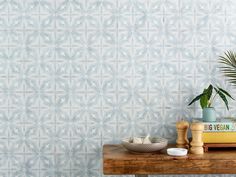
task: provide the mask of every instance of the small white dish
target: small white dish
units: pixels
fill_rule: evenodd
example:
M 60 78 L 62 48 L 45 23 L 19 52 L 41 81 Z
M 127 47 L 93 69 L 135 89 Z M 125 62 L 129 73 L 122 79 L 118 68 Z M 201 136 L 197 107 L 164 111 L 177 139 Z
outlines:
M 167 150 L 167 154 L 171 156 L 186 156 L 188 151 L 187 149 L 183 148 L 168 148 Z

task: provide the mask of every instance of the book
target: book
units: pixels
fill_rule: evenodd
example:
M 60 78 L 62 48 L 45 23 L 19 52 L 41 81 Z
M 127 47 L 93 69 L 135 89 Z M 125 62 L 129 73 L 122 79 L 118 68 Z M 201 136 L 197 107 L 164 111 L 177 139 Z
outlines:
M 203 122 L 202 119 L 196 118 L 191 121 L 193 122 L 202 122 L 204 125 L 204 132 L 236 132 L 236 119 L 232 117 L 227 117 L 225 118 L 219 118 L 215 121 L 217 122 Z
M 203 132 L 202 136 L 203 142 L 204 143 L 236 143 L 236 132 Z

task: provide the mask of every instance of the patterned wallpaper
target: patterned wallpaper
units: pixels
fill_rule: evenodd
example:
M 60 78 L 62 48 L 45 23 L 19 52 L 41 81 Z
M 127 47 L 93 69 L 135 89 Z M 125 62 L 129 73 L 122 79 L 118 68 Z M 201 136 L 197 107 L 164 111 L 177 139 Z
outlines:
M 102 176 L 102 145 L 106 143 L 119 143 L 122 138 L 130 136 L 151 134 L 163 136 L 173 142 L 176 136 L 175 129 L 175 121 L 183 118 L 187 119 L 193 116 L 200 116 L 201 110 L 197 104 L 191 107 L 187 107 L 188 102 L 201 90 L 210 83 L 219 84 L 228 90 L 233 88 L 225 82 L 217 68 L 217 56 L 227 49 L 233 49 L 236 43 L 236 1 L 232 0 L 0 0 L 0 177 L 97 177 Z M 217 106 L 218 115 L 230 114 L 220 102 Z M 235 113 L 236 109 L 232 104 L 231 113 Z

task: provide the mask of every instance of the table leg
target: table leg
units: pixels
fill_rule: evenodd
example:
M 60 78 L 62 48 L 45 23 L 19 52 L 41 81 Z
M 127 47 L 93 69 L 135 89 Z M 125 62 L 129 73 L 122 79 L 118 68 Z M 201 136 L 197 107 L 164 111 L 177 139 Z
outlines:
M 148 177 L 148 175 L 135 175 L 135 177 Z

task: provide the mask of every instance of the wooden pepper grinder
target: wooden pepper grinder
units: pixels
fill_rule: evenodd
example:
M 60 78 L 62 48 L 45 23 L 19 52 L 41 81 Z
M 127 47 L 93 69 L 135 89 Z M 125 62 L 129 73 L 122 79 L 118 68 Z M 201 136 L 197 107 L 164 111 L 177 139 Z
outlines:
M 188 150 L 189 146 L 189 141 L 187 137 L 187 132 L 189 127 L 189 123 L 187 121 L 181 120 L 182 121 L 178 121 L 176 124 L 177 134 L 176 146 L 179 148 L 187 148 Z
M 203 146 L 202 133 L 204 129 L 204 127 L 203 123 L 197 122 L 193 123 L 192 123 L 190 127 L 192 135 L 192 140 L 190 144 L 191 145 L 190 152 L 193 154 L 202 154 L 204 153 Z

